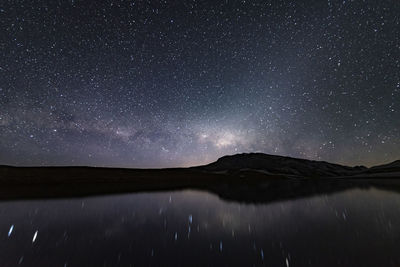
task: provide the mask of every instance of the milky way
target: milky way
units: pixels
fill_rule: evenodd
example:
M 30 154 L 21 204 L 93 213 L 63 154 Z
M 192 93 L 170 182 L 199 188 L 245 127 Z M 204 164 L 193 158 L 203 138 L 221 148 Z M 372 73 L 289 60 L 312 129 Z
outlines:
M 2 1 L 0 9 L 0 164 L 25 165 L 80 165 L 136 167 L 164 167 L 197 165 L 212 161 L 223 155 L 245 152 L 260 152 L 336 162 L 351 165 L 371 165 L 400 159 L 400 1 L 369 1 L 78 1 Z

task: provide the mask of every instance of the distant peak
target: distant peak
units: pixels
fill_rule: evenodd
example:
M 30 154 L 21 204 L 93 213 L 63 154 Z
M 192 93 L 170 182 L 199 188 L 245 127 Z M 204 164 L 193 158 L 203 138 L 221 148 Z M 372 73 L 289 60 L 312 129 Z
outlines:
M 325 177 L 346 176 L 355 174 L 365 170 L 365 167 L 350 167 L 323 161 L 318 161 L 275 155 L 260 153 L 242 153 L 240 154 L 228 155 L 220 158 L 216 161 L 207 165 L 198 167 L 208 171 L 215 171 L 219 172 L 221 171 L 236 172 L 246 170 L 251 170 L 264 171 L 268 173 L 294 176 L 309 177 Z

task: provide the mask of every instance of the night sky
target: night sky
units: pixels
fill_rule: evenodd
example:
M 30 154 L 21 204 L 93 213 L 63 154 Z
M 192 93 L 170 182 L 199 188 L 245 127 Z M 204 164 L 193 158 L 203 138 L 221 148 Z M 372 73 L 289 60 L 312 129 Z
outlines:
M 373 165 L 400 159 L 400 0 L 308 1 L 131 1 L 29 1 L 5 0 L 0 2 L 0 164 L 23 165 L 76 165 L 138 167 L 165 167 L 198 165 L 213 161 L 222 155 L 246 152 L 259 152 L 335 162 L 350 165 Z

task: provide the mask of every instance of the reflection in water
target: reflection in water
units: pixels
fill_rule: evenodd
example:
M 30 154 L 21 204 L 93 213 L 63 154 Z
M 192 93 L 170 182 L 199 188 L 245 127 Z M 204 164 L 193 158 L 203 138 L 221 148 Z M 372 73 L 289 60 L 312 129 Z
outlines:
M 134 194 L 61 200 L 0 202 L 0 266 L 158 266 L 162 265 L 221 266 L 255 266 L 259 265 L 282 266 L 400 266 L 400 257 L 398 250 L 400 243 L 400 195 L 375 189 L 369 190 L 357 189 L 335 194 L 262 205 L 253 205 L 222 201 L 214 195 L 205 192 L 191 191 Z

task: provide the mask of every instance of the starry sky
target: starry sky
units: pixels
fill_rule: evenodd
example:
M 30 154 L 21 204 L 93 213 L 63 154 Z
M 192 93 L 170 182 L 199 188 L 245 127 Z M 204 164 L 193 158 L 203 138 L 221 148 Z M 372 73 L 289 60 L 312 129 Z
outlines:
M 78 1 L 37 1 L 5 0 L 0 3 L 0 164 L 25 165 L 77 165 L 131 167 L 163 167 L 190 166 L 211 162 L 224 155 L 245 152 L 259 152 L 335 162 L 340 164 L 369 166 L 400 159 L 400 2 L 395 0 L 295 1 L 197 1 Z

